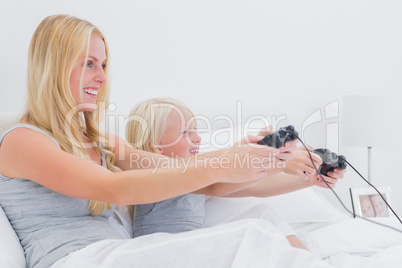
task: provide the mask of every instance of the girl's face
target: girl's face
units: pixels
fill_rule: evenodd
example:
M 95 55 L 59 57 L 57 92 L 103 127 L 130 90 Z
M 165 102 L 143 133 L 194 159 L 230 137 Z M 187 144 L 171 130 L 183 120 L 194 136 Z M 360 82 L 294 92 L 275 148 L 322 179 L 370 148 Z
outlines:
M 199 150 L 199 146 L 201 139 L 196 131 L 194 118 L 190 112 L 184 109 L 177 109 L 170 112 L 167 119 L 164 133 L 162 135 L 159 146 L 159 152 L 164 155 L 170 157 L 186 157 L 198 154 Z
M 71 73 L 69 83 L 72 95 L 77 105 L 82 105 L 79 109 L 81 111 L 92 111 L 96 109 L 96 101 L 98 92 L 102 84 L 106 82 L 106 77 L 104 71 L 106 60 L 105 44 L 101 38 L 96 35 L 92 35 L 90 39 L 89 49 L 87 61 L 85 63 L 85 51 L 83 54 L 82 58 L 78 60 Z M 82 77 L 82 84 L 81 81 L 81 75 Z

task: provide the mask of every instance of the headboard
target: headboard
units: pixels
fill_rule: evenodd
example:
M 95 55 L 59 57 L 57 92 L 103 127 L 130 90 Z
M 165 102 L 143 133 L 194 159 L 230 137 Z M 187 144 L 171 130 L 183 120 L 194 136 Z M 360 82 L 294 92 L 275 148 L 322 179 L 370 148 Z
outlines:
M 22 114 L 22 112 L 16 111 L 0 111 L 0 134 L 4 132 L 6 130 L 11 127 L 18 122 L 19 119 Z

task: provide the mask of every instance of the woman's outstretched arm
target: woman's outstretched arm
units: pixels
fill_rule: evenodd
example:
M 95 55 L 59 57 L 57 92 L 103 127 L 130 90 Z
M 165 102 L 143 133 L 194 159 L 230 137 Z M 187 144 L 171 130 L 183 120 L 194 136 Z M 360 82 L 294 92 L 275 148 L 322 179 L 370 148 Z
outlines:
M 22 178 L 34 181 L 43 186 L 60 193 L 70 196 L 83 199 L 104 201 L 119 205 L 147 203 L 155 202 L 183 194 L 195 191 L 217 182 L 232 182 L 239 183 L 263 178 L 268 169 L 264 164 L 267 154 L 278 153 L 277 149 L 264 146 L 243 146 L 219 151 L 212 154 L 216 159 L 225 159 L 225 166 L 221 168 L 214 168 L 208 163 L 201 165 L 191 161 L 184 171 L 183 167 L 134 170 L 130 170 L 114 173 L 94 163 L 65 152 L 58 147 L 55 142 L 45 135 L 39 132 L 25 128 L 18 128 L 7 134 L 4 138 L 0 148 L 0 173 L 11 178 Z M 260 162 L 242 169 L 234 164 L 235 157 L 243 159 L 247 156 Z

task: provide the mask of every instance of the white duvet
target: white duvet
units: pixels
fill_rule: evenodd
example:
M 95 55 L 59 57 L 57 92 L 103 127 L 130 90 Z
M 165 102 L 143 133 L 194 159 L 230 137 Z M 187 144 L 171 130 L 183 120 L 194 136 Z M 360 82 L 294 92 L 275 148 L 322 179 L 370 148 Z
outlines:
M 400 224 L 390 219 L 384 222 L 399 228 L 401 232 L 390 229 L 359 219 L 346 219 L 307 233 L 308 239 L 312 244 L 315 252 L 329 263 L 336 267 L 345 267 L 380 268 L 402 267 L 402 229 Z
M 278 229 L 260 219 L 242 220 L 219 225 L 214 227 L 175 235 L 159 233 L 130 240 L 122 244 L 119 242 L 106 245 L 102 243 L 91 246 L 90 250 L 82 252 L 70 259 L 67 266 L 59 267 L 73 267 L 82 262 L 83 258 L 90 254 L 99 267 L 133 267 L 138 265 L 142 267 L 192 267 L 196 268 L 215 267 L 250 267 L 305 268 L 322 267 L 355 268 L 402 268 L 402 234 L 398 232 L 358 219 L 344 218 L 336 222 L 323 224 L 308 223 L 313 230 L 306 232 L 306 226 L 296 231 L 302 240 L 310 248 L 311 252 L 289 247 Z M 126 265 L 130 260 L 130 266 L 119 266 L 116 261 L 124 250 L 133 257 L 129 260 L 125 260 Z M 205 248 L 209 248 L 214 245 L 215 251 L 205 256 Z M 106 251 L 109 256 L 105 257 Z
M 207 222 L 218 227 L 173 235 L 159 233 L 134 239 L 95 243 L 85 250 L 74 253 L 59 263 L 61 267 L 191 267 L 199 268 L 220 267 L 276 267 L 280 268 L 299 267 L 380 268 L 402 268 L 402 233 L 358 219 L 352 219 L 331 206 L 310 188 L 297 192 L 273 198 L 260 199 L 252 198 L 243 199 L 211 198 L 206 203 Z M 260 220 L 243 220 L 226 224 L 219 224 L 235 214 L 262 203 L 270 206 L 278 211 L 310 249 L 312 253 L 289 247 L 277 228 Z M 0 267 L 25 267 L 23 253 L 16 236 L 0 208 L 0 228 L 2 232 L 0 243 Z M 386 217 L 382 223 L 390 224 L 402 230 L 402 224 Z M 203 250 L 212 248 L 213 254 L 206 255 Z M 121 258 L 121 252 L 126 252 L 130 259 Z M 125 233 L 125 226 L 118 226 Z M 83 260 L 89 258 L 89 262 L 84 264 Z
M 79 264 L 89 255 L 94 262 L 94 266 L 85 263 L 85 267 L 192 267 L 196 268 L 217 267 L 254 267 L 299 268 L 326 267 L 349 268 L 402 268 L 402 225 L 391 218 L 379 219 L 383 222 L 401 230 L 400 232 L 359 219 L 352 218 L 341 212 L 323 200 L 321 196 L 310 188 L 290 194 L 267 199 L 247 198 L 232 199 L 212 197 L 206 202 L 206 225 L 215 227 L 174 235 L 159 233 L 130 240 L 106 244 L 102 242 L 91 246 L 86 250 L 74 255 L 60 267 L 74 267 Z M 230 222 L 233 217 L 238 219 L 237 215 L 242 215 L 244 211 L 261 204 L 268 205 L 275 208 L 290 224 L 300 238 L 309 248 L 310 252 L 289 247 L 279 230 L 271 224 L 260 219 L 243 220 Z M 122 266 L 121 253 L 126 252 L 131 258 L 125 259 Z M 204 250 L 212 246 L 214 250 L 206 255 Z
M 138 267 L 147 268 L 162 267 L 171 268 L 180 267 L 187 268 L 234 267 L 238 268 L 261 267 L 296 268 L 332 268 L 330 264 L 307 251 L 290 247 L 287 241 L 279 231 L 268 222 L 258 219 L 250 219 L 237 221 L 210 228 L 206 228 L 184 233 L 177 234 L 157 233 L 133 239 L 123 240 L 107 240 L 98 242 L 76 252 L 56 263 L 52 268 L 74 268 L 78 267 L 93 268 L 103 268 Z
M 342 268 L 402 268 L 402 225 L 394 218 L 375 218 L 381 223 L 389 225 L 400 230 L 400 232 L 357 218 L 353 218 L 329 204 L 320 194 L 309 188 L 285 195 L 263 199 L 253 198 L 242 198 L 232 199 L 215 197 L 208 199 L 206 205 L 207 223 L 211 225 L 224 221 L 240 211 L 244 211 L 256 205 L 265 204 L 275 209 L 277 213 L 284 217 L 300 238 L 306 244 L 313 254 L 332 266 Z

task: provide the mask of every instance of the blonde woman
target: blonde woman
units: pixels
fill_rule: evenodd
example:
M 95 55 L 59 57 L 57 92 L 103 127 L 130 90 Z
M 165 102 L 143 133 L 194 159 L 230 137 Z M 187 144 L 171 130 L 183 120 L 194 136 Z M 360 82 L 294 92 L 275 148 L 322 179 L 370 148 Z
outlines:
M 283 153 L 273 148 L 246 144 L 206 155 L 220 159 L 224 157 L 229 160 L 225 168 L 213 169 L 208 164 L 196 167 L 192 159 L 184 173 L 182 167 L 144 169 L 140 164 L 130 167 L 130 154 L 136 154 L 140 157 L 157 160 L 167 158 L 160 155 L 134 149 L 123 140 L 108 134 L 102 135 L 98 129 L 102 106 L 107 108 L 108 98 L 108 50 L 104 36 L 95 26 L 84 20 L 64 15 L 54 15 L 44 19 L 35 31 L 30 44 L 28 66 L 28 101 L 25 114 L 18 124 L 0 136 L 0 203 L 20 240 L 25 252 L 27 267 L 155 267 L 188 266 L 188 261 L 197 259 L 196 267 L 206 267 L 213 262 L 215 267 L 228 267 L 237 263 L 247 263 L 253 266 L 253 260 L 268 262 L 267 248 L 272 248 L 273 253 L 283 255 L 283 259 L 291 257 L 311 260 L 311 256 L 288 247 L 284 239 L 272 236 L 272 232 L 265 231 L 269 226 L 259 221 L 248 221 L 206 231 L 201 230 L 192 237 L 185 239 L 180 235 L 166 236 L 156 239 L 125 239 L 110 226 L 108 220 L 113 204 L 123 205 L 155 202 L 198 190 L 219 183 L 233 182 L 238 183 L 261 179 L 278 170 L 274 167 L 267 169 L 267 163 L 274 162 L 278 157 L 288 159 L 292 158 L 292 153 Z M 236 168 L 233 164 L 235 155 L 241 158 L 247 156 L 260 162 L 251 168 Z M 194 245 L 204 245 L 206 250 L 202 251 L 192 249 Z M 214 246 L 223 243 L 227 246 L 217 252 Z M 245 249 L 251 249 L 252 255 L 246 254 Z M 260 237 L 267 237 L 262 243 Z

